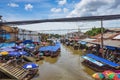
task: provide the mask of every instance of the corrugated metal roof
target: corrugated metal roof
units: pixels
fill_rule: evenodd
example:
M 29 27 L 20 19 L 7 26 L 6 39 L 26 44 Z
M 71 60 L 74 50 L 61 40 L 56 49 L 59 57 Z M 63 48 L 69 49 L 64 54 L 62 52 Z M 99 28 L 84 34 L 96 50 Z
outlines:
M 120 41 L 114 40 L 104 40 L 104 45 L 112 46 L 117 47 L 119 47 L 120 49 Z
M 87 39 L 80 40 L 82 41 L 89 42 L 93 43 L 91 42 L 97 39 L 86 38 Z
M 103 40 L 104 45 L 117 47 L 120 48 L 120 41 L 116 40 Z M 81 41 L 91 42 L 89 43 L 97 44 L 101 44 L 101 42 L 100 42 L 95 39 L 84 39 Z M 96 40 L 96 41 L 95 42 L 95 40 Z
M 114 39 L 120 39 L 120 34 L 118 35 L 113 38 Z

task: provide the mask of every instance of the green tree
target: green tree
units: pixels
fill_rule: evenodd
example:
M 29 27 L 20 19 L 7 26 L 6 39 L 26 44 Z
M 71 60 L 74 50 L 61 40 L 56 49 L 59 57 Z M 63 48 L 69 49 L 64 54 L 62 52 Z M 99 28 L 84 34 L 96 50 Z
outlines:
M 94 36 L 101 33 L 101 28 L 97 28 L 95 27 L 93 28 L 85 33 L 85 34 L 90 36 Z M 104 27 L 103 29 L 103 33 L 105 31 Z

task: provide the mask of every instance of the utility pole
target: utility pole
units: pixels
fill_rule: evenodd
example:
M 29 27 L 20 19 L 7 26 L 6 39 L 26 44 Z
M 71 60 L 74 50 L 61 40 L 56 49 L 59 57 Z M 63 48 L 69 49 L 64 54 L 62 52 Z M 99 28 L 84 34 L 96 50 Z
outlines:
M 80 40 L 80 34 L 81 32 L 79 26 L 78 27 L 78 36 Z
M 101 47 L 102 49 L 104 44 L 103 39 L 103 20 L 101 18 Z
M 2 16 L 0 14 L 0 22 L 4 21 L 2 20 Z
M 29 39 L 32 40 L 32 35 L 31 32 L 33 31 L 29 31 Z

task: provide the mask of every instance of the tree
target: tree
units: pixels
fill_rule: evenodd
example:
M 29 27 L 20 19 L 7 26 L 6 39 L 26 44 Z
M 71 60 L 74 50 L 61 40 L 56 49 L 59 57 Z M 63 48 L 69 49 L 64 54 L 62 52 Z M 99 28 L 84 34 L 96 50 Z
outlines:
M 88 31 L 84 34 L 91 36 L 94 36 L 101 33 L 101 28 L 97 28 L 96 27 L 92 28 L 93 29 Z M 103 28 L 103 33 L 105 30 L 105 28 Z

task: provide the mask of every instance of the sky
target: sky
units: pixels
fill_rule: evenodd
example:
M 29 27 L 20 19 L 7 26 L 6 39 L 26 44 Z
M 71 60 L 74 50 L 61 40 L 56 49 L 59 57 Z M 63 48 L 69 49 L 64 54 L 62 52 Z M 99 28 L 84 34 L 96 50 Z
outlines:
M 13 21 L 30 20 L 37 20 L 46 19 L 61 18 L 76 17 L 91 16 L 108 15 L 116 14 L 120 14 L 120 0 L 1 0 L 0 3 L 0 15 L 4 16 L 3 17 L 3 21 Z M 28 25 L 22 25 L 16 27 L 31 30 L 37 31 L 44 32 L 39 30 L 46 30 L 71 29 L 76 29 L 80 28 L 81 30 L 90 28 L 95 27 L 100 27 L 100 21 L 95 21 L 97 22 L 70 22 L 48 23 L 44 23 Z M 119 27 L 120 21 L 120 20 L 114 20 L 110 21 L 104 21 L 104 27 Z M 61 31 L 51 31 L 51 33 L 64 33 Z M 65 32 L 70 32 L 70 30 L 69 30 Z

